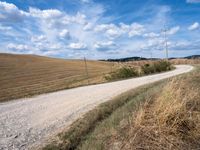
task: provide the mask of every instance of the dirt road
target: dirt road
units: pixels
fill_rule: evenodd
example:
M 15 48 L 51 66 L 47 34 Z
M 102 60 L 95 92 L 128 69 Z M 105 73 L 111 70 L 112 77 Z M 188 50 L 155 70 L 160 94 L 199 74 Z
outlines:
M 94 107 L 103 102 L 107 101 L 116 96 L 126 91 L 148 83 L 151 83 L 163 79 L 187 72 L 191 71 L 194 67 L 187 65 L 180 65 L 174 70 L 169 72 L 142 77 L 120 81 L 96 85 L 82 87 L 45 94 L 30 98 L 17 100 L 4 103 L 0 103 L 0 150 L 9 149 L 7 150 L 16 149 L 29 149 L 33 146 L 40 144 L 46 140 L 49 136 L 56 133 L 61 130 L 83 114 Z

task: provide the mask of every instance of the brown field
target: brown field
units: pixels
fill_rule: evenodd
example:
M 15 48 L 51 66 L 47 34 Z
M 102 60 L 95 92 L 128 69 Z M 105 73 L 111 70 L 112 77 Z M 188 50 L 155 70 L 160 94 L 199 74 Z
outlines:
M 87 85 L 89 79 L 89 84 L 95 84 L 99 83 L 108 82 L 104 78 L 106 74 L 111 72 L 117 68 L 124 66 L 134 66 L 136 69 L 147 63 L 151 63 L 154 61 L 133 61 L 124 63 L 120 63 L 97 61 L 87 61 L 89 77 L 88 79 L 85 70 L 85 64 L 83 60 L 68 60 L 52 58 L 45 57 L 33 55 L 24 55 L 4 54 L 0 54 L 0 101 L 4 101 L 36 95 L 43 93 L 51 92 L 64 89 Z M 170 61 L 174 64 L 193 64 L 200 63 L 200 59 L 192 60 L 179 59 Z
M 85 65 L 83 60 L 68 60 L 51 58 L 32 55 L 20 55 L 4 54 L 0 54 L 0 97 L 0 101 L 4 101 L 13 99 L 18 98 L 26 97 L 43 93 L 69 88 L 85 85 L 89 84 L 88 83 L 87 77 L 85 69 Z M 113 65 L 113 63 L 104 62 L 96 61 L 87 61 L 88 70 L 89 74 L 89 83 L 92 84 L 105 82 L 104 76 L 103 74 L 110 72 Z

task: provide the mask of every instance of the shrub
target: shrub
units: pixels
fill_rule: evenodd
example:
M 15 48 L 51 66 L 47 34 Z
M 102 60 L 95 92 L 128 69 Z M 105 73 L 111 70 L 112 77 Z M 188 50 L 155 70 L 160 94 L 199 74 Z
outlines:
M 105 79 L 109 81 L 114 80 L 123 79 L 132 77 L 136 77 L 138 76 L 150 74 L 157 73 L 170 70 L 174 68 L 173 67 L 170 62 L 166 61 L 165 61 L 161 60 L 163 61 L 159 61 L 149 64 L 150 63 L 145 64 L 139 69 L 134 68 L 129 66 L 123 67 L 103 77 L 105 78 Z
M 155 67 L 154 66 L 149 64 L 146 64 L 142 66 L 141 69 L 144 74 L 149 74 L 157 72 L 155 71 Z
M 167 71 L 173 69 L 170 67 L 172 67 L 171 63 L 167 61 L 161 61 L 154 63 L 155 71 L 158 72 Z
M 146 64 L 141 67 L 143 73 L 145 74 L 149 74 L 159 72 L 167 71 L 172 69 L 173 68 L 170 62 L 166 61 L 162 61 L 164 60 L 160 61 L 150 64 Z
M 134 77 L 138 76 L 138 72 L 135 68 L 127 67 L 123 67 L 119 69 L 114 72 L 113 72 L 109 75 L 105 76 L 105 79 L 108 80 L 114 80 L 127 78 Z

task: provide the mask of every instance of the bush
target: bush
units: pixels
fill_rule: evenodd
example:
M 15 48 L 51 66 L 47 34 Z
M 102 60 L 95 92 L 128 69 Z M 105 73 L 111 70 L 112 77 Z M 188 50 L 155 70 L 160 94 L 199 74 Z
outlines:
M 170 62 L 166 61 L 160 61 L 154 64 L 154 65 L 156 72 L 158 72 L 167 71 L 172 69 L 172 66 Z
M 140 67 L 142 68 L 138 69 L 131 67 L 125 66 L 127 67 L 123 67 L 105 76 L 105 79 L 109 81 L 115 80 L 128 78 L 132 77 L 136 77 L 138 76 L 150 74 L 157 73 L 170 70 L 174 68 L 173 67 L 170 62 L 166 61 L 165 61 L 161 60 L 163 61 L 159 61 L 149 64 L 148 63 Z
M 156 71 L 154 65 L 146 64 L 142 66 L 141 69 L 144 75 L 145 74 L 149 74 L 157 72 Z
M 138 72 L 135 68 L 127 67 L 123 67 L 119 69 L 114 72 L 113 72 L 109 75 L 105 76 L 105 79 L 108 80 L 114 80 L 127 78 L 134 77 L 138 76 Z
M 141 67 L 141 69 L 144 74 L 148 74 L 160 72 L 171 70 L 173 68 L 170 62 L 166 61 L 160 61 L 150 64 L 146 64 Z

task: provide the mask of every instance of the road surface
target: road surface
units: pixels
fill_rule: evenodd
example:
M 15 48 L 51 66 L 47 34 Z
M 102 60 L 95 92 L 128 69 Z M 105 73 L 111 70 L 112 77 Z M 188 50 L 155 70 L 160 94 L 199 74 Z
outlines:
M 120 81 L 88 86 L 65 90 L 52 93 L 46 94 L 41 95 L 30 98 L 26 98 L 12 101 L 4 103 L 0 103 L 0 150 L 9 149 L 7 150 L 16 149 L 24 150 L 43 143 L 50 136 L 65 128 L 71 124 L 75 120 L 88 111 L 92 109 L 99 104 L 103 102 L 107 101 L 120 94 L 124 92 L 142 85 L 150 83 L 184 73 L 191 71 L 194 67 L 187 65 L 179 65 L 175 70 L 168 72 L 136 78 Z

